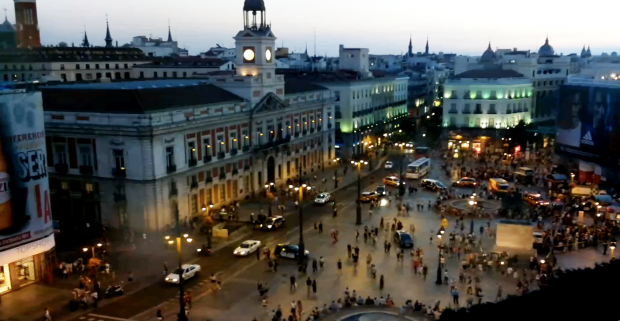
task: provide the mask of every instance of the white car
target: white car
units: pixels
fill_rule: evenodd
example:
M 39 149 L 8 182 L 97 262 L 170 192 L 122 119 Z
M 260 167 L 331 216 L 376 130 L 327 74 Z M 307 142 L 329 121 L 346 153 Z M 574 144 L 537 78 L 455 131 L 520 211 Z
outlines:
M 167 276 L 166 275 L 165 281 L 168 283 L 175 283 L 175 284 L 179 283 L 179 276 L 182 275 L 184 280 L 187 280 L 193 277 L 201 271 L 201 266 L 197 264 L 185 264 L 178 268 Z
M 315 198 L 314 203 L 317 204 L 325 204 L 331 199 L 331 195 L 328 193 L 321 193 Z
M 234 255 L 241 256 L 246 256 L 256 251 L 260 248 L 261 243 L 260 241 L 252 240 L 246 240 L 234 250 Z
M 387 161 L 385 164 L 385 169 L 392 169 L 393 167 L 393 163 L 391 161 Z

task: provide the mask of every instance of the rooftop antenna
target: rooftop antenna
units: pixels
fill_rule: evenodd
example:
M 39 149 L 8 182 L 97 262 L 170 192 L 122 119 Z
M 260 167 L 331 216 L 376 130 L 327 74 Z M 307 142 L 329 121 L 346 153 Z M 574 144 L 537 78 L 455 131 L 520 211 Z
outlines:
M 314 57 L 316 57 L 316 26 L 314 29 Z
M 4 7 L 5 15 L 5 20 L 8 20 L 7 11 L 6 7 L 5 9 Z

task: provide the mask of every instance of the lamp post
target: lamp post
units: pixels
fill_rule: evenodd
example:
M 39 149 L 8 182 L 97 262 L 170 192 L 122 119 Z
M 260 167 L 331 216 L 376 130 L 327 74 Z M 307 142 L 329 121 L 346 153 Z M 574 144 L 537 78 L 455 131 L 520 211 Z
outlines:
M 93 246 L 91 247 L 92 251 L 92 258 L 96 258 L 95 249 L 95 247 L 101 247 L 104 245 L 101 243 L 97 243 L 96 246 Z M 83 252 L 88 252 L 89 248 L 88 247 L 84 247 L 83 250 Z
M 181 249 L 182 243 L 182 237 L 190 244 L 193 240 L 188 234 L 181 234 L 179 213 L 178 206 L 175 210 L 176 228 L 176 248 L 178 260 L 178 266 L 180 270 L 182 266 L 182 253 Z M 179 275 L 179 296 L 180 310 L 176 320 L 180 321 L 188 321 L 185 311 L 184 296 L 184 281 L 183 276 L 181 271 L 181 275 Z M 164 236 L 167 243 L 171 245 L 175 243 L 175 240 L 169 236 Z
M 475 206 L 477 203 L 475 200 L 476 193 L 472 193 L 474 194 L 470 197 L 471 199 L 469 202 L 469 203 L 471 206 Z M 474 233 L 474 221 L 473 216 L 474 218 L 473 214 L 470 223 L 470 234 L 473 235 Z
M 574 179 L 575 175 L 574 173 L 569 174 L 571 175 L 571 183 L 574 183 Z
M 405 180 L 403 174 L 403 164 L 405 156 L 403 152 L 401 155 L 400 163 L 399 176 L 400 183 L 399 184 L 399 194 L 402 198 L 405 194 Z
M 207 246 L 210 250 L 211 246 L 212 231 L 213 225 L 213 221 L 211 217 L 210 216 L 210 211 L 213 207 L 214 206 L 211 202 L 208 207 L 205 205 L 202 206 L 202 211 L 205 212 L 205 221 L 202 223 L 207 226 L 208 229 L 207 234 Z
M 336 165 L 334 180 L 334 189 L 338 188 L 338 166 L 340 159 L 341 158 L 335 158 L 333 161 Z
M 368 164 L 368 162 L 361 160 L 359 161 L 352 161 L 350 162 L 356 166 L 357 166 L 358 180 L 358 190 L 356 204 L 356 225 L 360 225 L 362 224 L 361 211 L 361 204 L 360 200 L 361 194 L 361 165 L 364 164 L 364 165 Z
M 443 284 L 442 279 L 442 275 L 441 256 L 441 245 L 442 233 L 440 232 L 438 232 L 437 236 L 440 242 L 440 244 L 438 247 L 438 258 L 437 277 L 435 283 L 436 285 L 440 285 Z
M 299 264 L 303 264 L 305 257 L 305 249 L 303 235 L 303 215 L 302 208 L 303 194 L 304 190 L 311 190 L 311 187 L 305 184 L 301 184 L 301 175 L 300 178 L 300 187 L 294 187 L 293 185 L 289 185 L 289 188 L 293 189 L 299 192 L 299 247 L 299 251 L 298 260 Z
M 614 251 L 616 247 L 616 242 L 615 240 L 611 242 L 610 246 L 611 252 L 611 256 L 612 260 L 615 258 L 614 253 Z

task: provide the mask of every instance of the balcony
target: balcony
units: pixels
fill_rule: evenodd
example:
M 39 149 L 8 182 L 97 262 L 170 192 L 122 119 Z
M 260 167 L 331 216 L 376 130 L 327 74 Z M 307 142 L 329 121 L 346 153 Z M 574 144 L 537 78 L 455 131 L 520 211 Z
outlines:
M 452 110 L 449 110 L 449 114 L 458 114 L 458 110 L 454 110 L 456 109 Z
M 225 157 L 225 152 L 221 151 L 219 152 L 218 152 L 217 156 L 218 160 L 224 159 Z
M 203 157 L 203 161 L 204 163 L 208 163 L 212 161 L 212 157 L 209 151 L 208 154 L 207 154 Z
M 195 167 L 197 164 L 197 159 L 193 157 L 191 157 L 188 162 L 188 166 L 191 167 Z
M 114 202 L 117 203 L 126 201 L 126 195 L 124 193 L 120 193 L 116 192 L 113 194 L 114 200 Z
M 123 167 L 119 168 L 113 168 L 112 171 L 112 175 L 115 177 L 119 177 L 123 178 L 126 177 L 126 169 Z
M 213 178 L 211 176 L 207 176 L 205 180 L 205 184 L 208 184 L 213 182 Z
M 471 111 L 468 109 L 464 110 L 463 109 L 462 114 L 471 114 Z
M 237 167 L 236 169 L 235 167 L 232 171 L 232 175 L 235 176 L 239 174 L 238 171 Z
M 477 109 L 472 113 L 477 114 L 483 114 L 482 110 L 481 109 Z
M 55 171 L 60 174 L 64 174 L 68 173 L 69 168 L 67 164 L 55 164 Z
M 168 174 L 176 172 L 177 168 L 176 169 L 176 165 L 172 164 L 173 165 L 168 165 L 167 168 L 167 172 Z
M 219 179 L 222 180 L 226 179 L 226 173 L 222 171 L 219 175 Z
M 493 109 L 492 109 L 488 111 L 487 114 L 497 114 L 497 110 Z
M 264 144 L 259 145 L 254 148 L 255 153 L 256 152 L 261 151 L 265 151 L 279 146 L 285 144 L 289 143 L 291 139 L 290 135 L 288 135 L 284 138 L 282 138 L 277 140 L 273 140 Z
M 242 151 L 244 152 L 248 152 L 250 148 L 250 147 L 249 145 L 245 145 L 242 147 Z
M 302 134 L 304 135 L 302 136 L 306 136 L 308 132 L 307 130 L 303 130 Z
M 315 129 L 314 128 L 310 128 L 310 132 L 311 134 L 315 132 Z
M 508 109 L 506 112 L 506 114 L 512 114 L 512 110 Z
M 80 166 L 79 168 L 80 174 L 85 175 L 92 175 L 93 173 L 93 167 L 91 166 Z
M 174 197 L 178 195 L 178 189 L 175 187 L 171 187 L 169 191 L 169 197 Z
M 199 185 L 198 182 L 199 181 L 192 181 L 190 184 L 190 189 L 192 190 L 197 189 Z
M 327 123 L 329 124 L 327 125 L 330 130 L 332 128 L 332 124 L 331 123 Z
M 294 137 L 297 137 L 295 138 L 299 137 L 300 134 L 297 130 L 294 135 Z
M 342 115 L 341 112 L 335 112 L 335 118 L 338 119 L 342 119 Z
M 247 165 L 244 165 L 244 171 L 247 171 L 251 169 L 249 168 L 251 168 L 249 164 L 245 164 Z
M 230 151 L 230 155 L 233 156 L 237 155 L 238 153 L 238 149 L 234 148 L 233 147 Z

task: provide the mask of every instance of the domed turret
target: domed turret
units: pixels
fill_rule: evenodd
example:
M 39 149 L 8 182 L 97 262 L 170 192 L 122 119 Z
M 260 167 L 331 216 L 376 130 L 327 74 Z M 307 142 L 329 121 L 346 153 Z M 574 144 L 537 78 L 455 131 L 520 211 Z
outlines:
M 554 54 L 554 50 L 553 47 L 549 44 L 549 40 L 548 37 L 547 37 L 544 45 L 540 47 L 540 48 L 538 53 L 540 57 L 551 56 L 555 55 Z
M 245 0 L 244 5 L 244 11 L 249 11 L 253 12 L 260 11 L 264 11 L 266 10 L 265 5 L 263 0 Z
M 7 33 L 7 32 L 11 33 L 15 33 L 16 30 L 15 29 L 12 24 L 7 20 L 9 19 L 5 17 L 5 21 L 1 24 L 0 25 L 0 33 Z
M 496 56 L 493 50 L 492 50 L 490 42 L 489 43 L 488 47 L 486 50 L 482 55 L 480 59 L 480 62 L 483 63 L 495 62 Z

